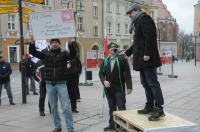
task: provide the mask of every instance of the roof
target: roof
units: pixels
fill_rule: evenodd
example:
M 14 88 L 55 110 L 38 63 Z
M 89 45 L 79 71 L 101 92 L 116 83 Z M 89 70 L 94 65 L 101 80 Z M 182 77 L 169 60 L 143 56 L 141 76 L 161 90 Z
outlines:
M 163 1 L 161 0 L 152 0 L 153 4 L 153 5 L 158 7 L 157 12 L 157 18 L 160 19 L 165 19 L 174 20 L 176 19 L 172 17 L 171 13 L 167 10 L 167 6 L 161 2 Z

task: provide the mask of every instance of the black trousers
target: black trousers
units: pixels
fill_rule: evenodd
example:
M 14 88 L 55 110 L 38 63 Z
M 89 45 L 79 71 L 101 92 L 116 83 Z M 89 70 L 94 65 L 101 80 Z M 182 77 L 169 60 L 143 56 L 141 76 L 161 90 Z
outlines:
M 46 83 L 40 83 L 40 87 L 39 85 L 40 89 L 40 93 L 39 100 L 39 110 L 40 112 L 44 112 L 45 108 L 45 104 L 46 92 Z M 50 112 L 51 114 L 51 108 L 49 102 L 48 103 Z
M 79 76 L 75 77 L 72 78 L 67 80 L 67 85 L 69 97 L 71 100 L 71 109 L 74 110 L 72 109 L 77 109 L 77 104 L 76 100 L 78 95 L 77 95 L 79 80 Z
M 108 101 L 109 109 L 109 116 L 110 114 L 109 123 L 109 127 L 113 127 L 114 128 L 113 113 L 115 111 L 117 111 L 117 109 L 120 110 L 126 110 L 126 104 L 125 106 L 126 102 L 125 93 L 121 91 L 117 91 L 119 92 L 107 92 L 106 95 Z

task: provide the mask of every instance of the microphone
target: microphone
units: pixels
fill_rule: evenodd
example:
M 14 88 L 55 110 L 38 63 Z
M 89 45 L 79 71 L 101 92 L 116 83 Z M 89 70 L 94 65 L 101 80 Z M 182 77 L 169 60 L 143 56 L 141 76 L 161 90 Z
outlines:
M 118 55 L 122 57 L 124 57 L 124 55 L 123 51 L 118 48 L 115 48 L 113 51 Z

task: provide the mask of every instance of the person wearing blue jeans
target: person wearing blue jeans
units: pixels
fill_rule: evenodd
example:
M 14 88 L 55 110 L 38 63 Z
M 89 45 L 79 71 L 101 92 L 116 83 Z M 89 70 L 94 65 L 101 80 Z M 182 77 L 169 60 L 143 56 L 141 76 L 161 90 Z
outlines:
M 49 97 L 49 101 L 51 105 L 52 115 L 52 116 L 54 119 L 54 123 L 57 129 L 58 128 L 62 128 L 61 123 L 61 121 L 58 110 L 58 106 L 57 101 L 58 103 L 58 98 L 59 98 L 61 105 L 62 110 L 65 117 L 66 126 L 69 132 L 73 130 L 73 120 L 70 107 L 70 102 L 67 89 L 66 82 L 65 84 L 61 83 L 56 83 L 58 84 L 54 85 L 50 82 L 48 81 L 46 81 L 46 87 L 47 93 Z
M 31 36 L 32 43 L 31 41 L 29 48 L 29 53 L 38 58 L 44 61 L 44 68 L 45 66 L 44 75 L 44 79 L 46 82 L 46 88 L 51 108 L 52 118 L 54 123 L 55 129 L 51 132 L 58 132 L 62 131 L 61 121 L 58 110 L 58 98 L 59 98 L 65 119 L 68 132 L 74 132 L 73 123 L 73 119 L 70 107 L 69 98 L 66 83 L 66 72 L 67 62 L 71 59 L 76 56 L 76 51 L 75 46 L 73 43 L 69 42 L 68 41 L 70 53 L 69 51 L 61 51 L 60 44 L 61 44 L 59 39 L 55 38 L 50 40 L 50 43 L 51 47 L 50 51 L 46 52 L 37 51 L 35 46 L 35 42 L 33 36 Z
M 1 98 L 2 88 L 5 87 L 5 89 L 6 89 L 10 104 L 11 105 L 15 105 L 15 103 L 13 101 L 13 97 L 10 84 L 10 76 L 12 72 L 12 70 L 10 64 L 10 63 L 4 61 L 3 56 L 4 55 L 0 54 L 0 107 L 1 105 Z
M 31 82 L 31 86 L 33 93 L 33 95 L 38 95 L 38 93 L 36 91 L 35 80 L 33 75 L 30 76 L 25 78 L 26 86 L 26 94 L 29 95 L 29 78 Z

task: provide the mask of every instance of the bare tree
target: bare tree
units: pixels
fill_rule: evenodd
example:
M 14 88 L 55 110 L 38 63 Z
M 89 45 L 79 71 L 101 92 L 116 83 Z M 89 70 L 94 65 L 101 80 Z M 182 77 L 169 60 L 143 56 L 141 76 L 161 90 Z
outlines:
M 193 43 L 193 39 L 192 34 L 187 34 L 183 31 L 182 30 L 179 34 L 179 57 L 184 58 L 188 56 L 192 56 L 194 51 L 193 50 L 194 48 L 192 47 L 194 47 Z

